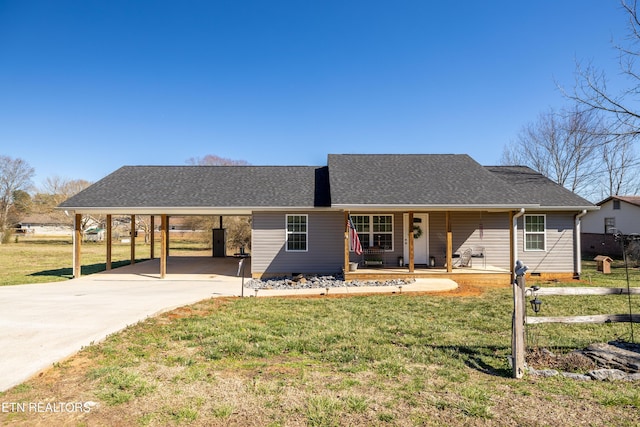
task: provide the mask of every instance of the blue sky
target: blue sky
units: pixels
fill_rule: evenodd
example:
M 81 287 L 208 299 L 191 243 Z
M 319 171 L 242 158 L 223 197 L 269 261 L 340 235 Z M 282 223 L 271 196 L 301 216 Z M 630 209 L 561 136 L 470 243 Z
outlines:
M 504 146 L 514 139 L 522 126 L 536 119 L 541 111 L 568 105 L 555 84 L 573 85 L 576 60 L 589 61 L 606 71 L 616 86 L 616 55 L 611 40 L 624 41 L 626 18 L 618 2 L 612 0 L 460 1 L 239 0 L 183 1 L 0 0 L 0 154 L 23 158 L 36 169 L 35 185 L 52 176 L 95 181 L 123 165 L 182 165 L 188 158 L 212 154 L 260 165 L 324 165 L 327 153 L 467 153 L 484 165 L 498 164 Z

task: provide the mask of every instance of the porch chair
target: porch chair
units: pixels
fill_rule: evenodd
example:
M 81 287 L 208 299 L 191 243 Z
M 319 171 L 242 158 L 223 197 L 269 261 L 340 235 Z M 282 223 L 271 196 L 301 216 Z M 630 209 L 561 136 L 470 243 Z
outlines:
M 457 266 L 460 267 L 471 267 L 472 265 L 472 250 L 470 249 L 466 249 L 461 255 L 459 259 L 458 260 Z

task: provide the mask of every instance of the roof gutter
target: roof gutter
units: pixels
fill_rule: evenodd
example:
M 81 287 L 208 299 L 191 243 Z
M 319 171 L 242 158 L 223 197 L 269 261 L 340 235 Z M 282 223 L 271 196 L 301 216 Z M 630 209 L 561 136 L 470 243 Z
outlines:
M 520 208 L 520 210 L 513 215 L 512 220 L 512 243 L 511 241 L 513 257 L 512 262 L 514 265 L 510 266 L 513 270 L 515 263 L 518 259 L 518 252 L 517 245 L 518 241 L 517 236 L 517 219 L 524 215 L 525 211 L 525 208 Z M 515 271 L 513 271 L 513 277 L 515 280 Z
M 519 209 L 523 206 L 528 209 L 541 209 L 540 204 L 517 205 L 517 206 L 506 204 L 497 204 L 493 205 L 489 204 L 337 204 L 333 203 L 331 208 L 337 208 L 345 210 L 378 211 L 397 211 L 401 210 L 410 211 L 422 210 L 435 211 L 468 211 L 472 210 L 495 211 L 512 211 L 515 209 Z M 575 206 L 570 209 L 575 211 Z
M 576 214 L 574 224 L 574 240 L 575 244 L 574 251 L 574 270 L 576 278 L 579 279 L 581 275 L 581 218 L 587 214 L 587 210 L 583 209 L 580 213 Z

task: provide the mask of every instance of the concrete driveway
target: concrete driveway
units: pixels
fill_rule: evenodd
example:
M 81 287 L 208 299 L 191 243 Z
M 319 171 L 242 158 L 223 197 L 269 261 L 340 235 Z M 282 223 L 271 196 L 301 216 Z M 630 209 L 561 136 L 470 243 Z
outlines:
M 231 258 L 186 258 L 175 257 L 168 260 L 168 273 L 165 279 L 159 279 L 159 260 L 152 260 L 102 273 L 62 282 L 8 286 L 0 287 L 0 392 L 25 381 L 37 373 L 70 356 L 85 347 L 148 317 L 205 299 L 226 296 L 240 296 L 242 292 L 242 279 L 236 276 L 238 269 L 238 260 Z M 331 288 L 331 293 L 383 293 L 443 291 L 455 289 L 458 284 L 448 279 L 420 279 L 402 289 L 394 287 Z M 317 295 L 324 293 L 325 289 L 302 289 L 298 290 L 260 290 L 257 297 L 293 295 Z M 253 290 L 244 289 L 244 296 L 254 296 Z M 250 266 L 247 259 L 245 276 L 249 276 Z
M 241 278 L 235 276 L 238 265 L 236 260 L 215 260 L 211 258 L 203 258 L 199 261 L 189 261 L 195 273 L 183 274 L 188 261 L 170 259 L 168 268 L 175 273 L 160 281 L 158 259 L 64 282 L 8 286 L 0 287 L 0 392 L 26 380 L 54 363 L 72 355 L 83 347 L 102 340 L 109 335 L 156 314 L 213 297 L 241 295 Z

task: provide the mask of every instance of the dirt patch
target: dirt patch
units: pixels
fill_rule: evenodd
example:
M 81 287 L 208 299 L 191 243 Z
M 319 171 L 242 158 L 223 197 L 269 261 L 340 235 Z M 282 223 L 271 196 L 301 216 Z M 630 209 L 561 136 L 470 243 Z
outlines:
M 597 369 L 598 365 L 592 360 L 582 354 L 575 352 L 564 354 L 556 354 L 544 348 L 533 348 L 527 353 L 526 358 L 527 364 L 537 369 L 552 369 L 565 372 L 586 372 L 590 370 Z

